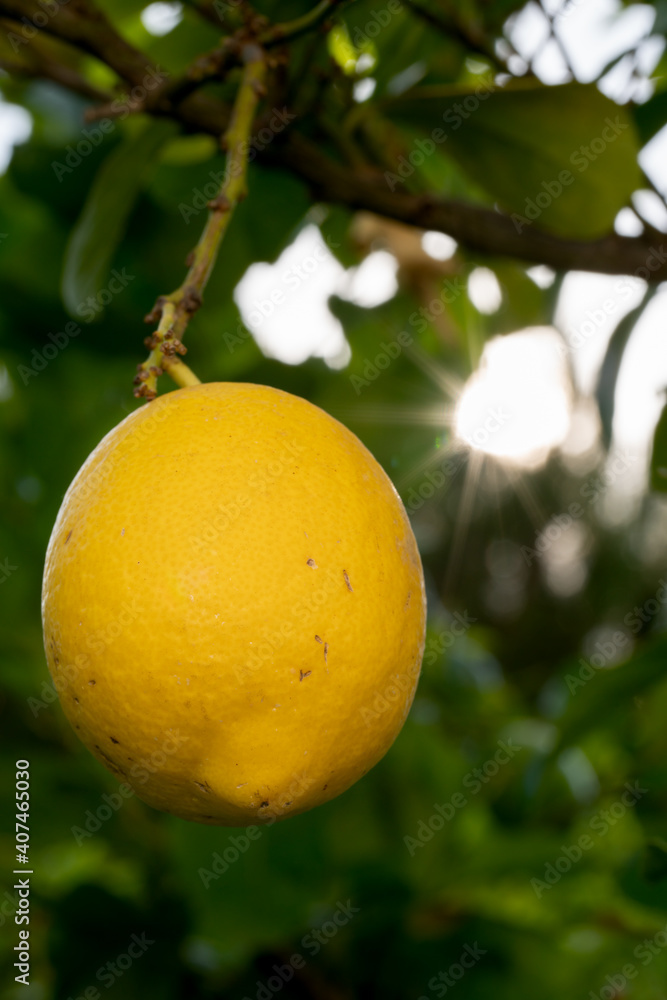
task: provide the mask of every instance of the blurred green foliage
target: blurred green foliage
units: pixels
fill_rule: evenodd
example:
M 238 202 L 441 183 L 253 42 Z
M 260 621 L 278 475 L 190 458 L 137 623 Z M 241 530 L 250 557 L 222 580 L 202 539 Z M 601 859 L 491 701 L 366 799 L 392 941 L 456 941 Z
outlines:
M 137 405 L 131 394 L 131 375 L 144 356 L 142 319 L 159 294 L 176 287 L 205 215 L 186 221 L 180 211 L 224 164 L 212 141 L 138 119 L 120 123 L 67 173 L 53 169 L 82 138 L 84 102 L 49 83 L 2 78 L 6 98 L 29 109 L 34 127 L 0 182 L 0 377 L 1 602 L 3 625 L 0 755 L 0 957 L 4 997 L 55 1000 L 115 992 L 125 998 L 220 997 L 433 998 L 453 989 L 466 998 L 625 996 L 664 1000 L 667 969 L 667 588 L 665 584 L 665 416 L 655 438 L 651 485 L 618 527 L 604 512 L 604 484 L 582 508 L 583 574 L 579 585 L 560 597 L 535 550 L 540 533 L 602 473 L 606 456 L 601 433 L 577 464 L 557 451 L 538 469 L 516 472 L 463 458 L 455 475 L 412 513 L 429 587 L 429 629 L 422 679 L 411 715 L 391 752 L 363 781 L 326 806 L 246 838 L 244 831 L 201 827 L 154 812 L 133 797 L 118 807 L 117 782 L 80 746 L 53 697 L 42 651 L 39 602 L 43 556 L 57 510 L 70 480 L 99 439 Z M 424 411 L 445 413 L 442 372 L 464 383 L 489 336 L 552 321 L 562 276 L 541 289 L 515 261 L 459 252 L 438 271 L 402 261 L 399 292 L 388 302 L 370 309 L 332 298 L 353 352 L 348 367 L 335 371 L 315 359 L 294 368 L 265 358 L 250 335 L 228 340 L 243 325 L 231 293 L 251 263 L 274 260 L 306 224 L 318 224 L 345 268 L 359 264 L 366 252 L 348 211 L 314 204 L 301 180 L 253 162 L 248 197 L 235 214 L 204 305 L 188 331 L 189 361 L 202 380 L 239 379 L 269 384 L 305 396 L 352 426 L 383 464 L 408 502 L 451 443 L 451 430 L 412 417 Z M 420 85 L 470 94 L 494 74 L 494 42 L 518 2 L 430 5 L 451 27 L 447 38 L 405 6 L 376 35 L 373 5 L 365 0 L 346 8 L 315 58 L 320 70 L 339 61 L 321 113 L 337 123 L 349 108 L 351 84 L 371 74 L 385 119 L 365 124 L 364 142 L 409 152 L 413 138 L 430 134 L 432 95 L 397 97 L 396 78 L 416 66 Z M 545 89 L 534 79 L 490 100 L 478 123 L 412 174 L 406 190 L 433 190 L 519 211 L 613 107 L 593 85 Z M 550 208 L 544 224 L 574 237 L 605 230 L 640 181 L 637 152 L 666 122 L 664 55 L 650 100 L 617 113 L 634 122 L 614 151 L 614 167 L 591 163 L 585 186 Z M 32 984 L 14 985 L 14 763 L 21 758 L 31 764 Z M 183 23 L 162 39 L 147 34 L 134 0 L 105 2 L 118 27 L 157 62 L 178 71 L 220 34 L 187 3 Z M 626 323 L 612 342 L 597 393 L 607 445 L 610 439 L 616 377 L 631 330 Z M 503 294 L 499 311 L 483 315 L 468 294 L 468 277 L 479 264 L 493 269 Z M 462 288 L 439 321 L 409 322 L 428 298 L 456 278 Z M 367 378 L 381 345 L 408 328 L 415 340 L 378 378 Z M 106 307 L 99 296 L 113 270 L 131 276 Z M 108 71 L 86 58 L 80 66 L 99 87 L 108 85 Z M 281 20 L 305 12 L 309 3 L 280 3 Z M 332 935 L 326 933 L 343 903 L 351 914 Z M 294 66 L 308 56 L 310 39 L 295 42 Z M 89 294 L 97 301 L 92 320 L 76 308 Z M 295 953 L 304 955 L 304 966 L 280 978 Z M 149 944 L 126 966 L 134 936 Z M 312 103 L 315 72 L 305 78 L 304 106 Z M 178 514 L 164 511 L 165 530 L 178 531 Z M 353 113 L 373 120 L 374 102 Z M 351 376 L 370 383 L 359 394 Z M 257 5 L 271 17 L 278 3 Z

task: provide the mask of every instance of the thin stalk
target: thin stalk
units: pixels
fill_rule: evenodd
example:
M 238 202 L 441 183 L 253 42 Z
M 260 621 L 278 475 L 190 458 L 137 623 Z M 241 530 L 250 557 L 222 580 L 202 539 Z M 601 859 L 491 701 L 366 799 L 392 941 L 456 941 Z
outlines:
M 218 194 L 209 204 L 209 215 L 200 240 L 188 258 L 189 270 L 182 284 L 171 294 L 159 297 L 153 310 L 146 318 L 149 323 L 159 320 L 158 329 L 145 341 L 151 352 L 146 361 L 138 367 L 134 395 L 153 399 L 157 393 L 157 379 L 165 370 L 180 386 L 197 384 L 199 380 L 179 358 L 186 350 L 182 343 L 182 337 L 191 317 L 201 305 L 204 290 L 213 269 L 224 236 L 236 206 L 247 195 L 247 173 L 249 140 L 258 102 L 265 92 L 266 61 L 263 49 L 254 43 L 248 43 L 243 50 L 244 71 L 232 112 L 222 143 L 227 152 L 226 171 Z

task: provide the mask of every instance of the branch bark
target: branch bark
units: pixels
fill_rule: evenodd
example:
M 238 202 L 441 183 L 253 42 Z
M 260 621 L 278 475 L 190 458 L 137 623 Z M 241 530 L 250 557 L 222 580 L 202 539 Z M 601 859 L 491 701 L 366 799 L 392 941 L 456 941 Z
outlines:
M 579 270 L 612 274 L 636 275 L 652 282 L 667 280 L 667 236 L 648 232 L 636 237 L 625 237 L 612 233 L 593 241 L 567 239 L 546 232 L 531 224 L 518 231 L 510 217 L 500 212 L 455 200 L 390 190 L 381 174 L 345 166 L 330 157 L 293 127 L 277 138 L 257 158 L 268 166 L 288 169 L 308 183 L 318 199 L 356 209 L 362 209 L 424 229 L 440 231 L 453 237 L 462 245 L 482 254 L 511 257 L 527 262 L 544 264 L 558 271 Z M 94 56 L 113 69 L 128 86 L 139 85 L 149 71 L 159 71 L 151 60 L 119 35 L 109 20 L 88 0 L 70 0 L 40 29 Z M 230 109 L 224 102 L 205 94 L 195 93 L 178 102 L 164 102 L 149 112 L 178 120 L 188 132 L 205 132 L 218 137 L 229 127 Z M 44 13 L 34 0 L 0 0 L 0 16 L 19 22 Z
M 116 72 L 120 77 L 133 85 L 140 83 L 149 68 L 153 67 L 151 60 L 119 35 L 103 13 L 87 0 L 69 0 L 67 5 L 59 7 L 57 13 L 50 15 L 34 0 L 1 0 L 0 5 L 0 15 L 19 23 L 17 30 L 28 41 L 30 37 L 28 32 L 33 28 L 69 43 L 82 51 L 95 56 Z M 22 19 L 31 23 L 27 26 Z
M 321 152 L 320 148 L 293 130 L 276 151 L 269 150 L 268 154 L 306 180 L 320 199 L 355 209 L 364 209 L 423 229 L 440 231 L 449 235 L 468 248 L 489 255 L 514 257 L 527 262 L 545 264 L 556 270 L 579 270 L 603 273 L 635 275 L 654 282 L 667 280 L 667 235 L 658 241 L 645 236 L 625 237 L 612 233 L 594 241 L 573 240 L 547 233 L 534 226 L 525 227 L 519 232 L 510 217 L 500 212 L 456 200 L 391 191 L 382 176 L 355 171 L 334 161 Z
M 31 36 L 27 30 L 33 28 L 71 45 L 81 51 L 94 56 L 114 71 L 122 81 L 131 87 L 146 86 L 147 76 L 168 76 L 165 72 L 146 55 L 125 40 L 101 11 L 88 0 L 71 0 L 44 23 L 44 11 L 35 0 L 0 0 L 0 15 L 17 23 L 16 32 L 28 41 Z M 192 94 L 178 106 L 178 115 L 174 109 L 159 107 L 150 110 L 152 114 L 178 118 L 190 131 L 205 131 L 218 137 L 224 132 L 229 118 L 229 108 L 222 102 L 201 94 Z

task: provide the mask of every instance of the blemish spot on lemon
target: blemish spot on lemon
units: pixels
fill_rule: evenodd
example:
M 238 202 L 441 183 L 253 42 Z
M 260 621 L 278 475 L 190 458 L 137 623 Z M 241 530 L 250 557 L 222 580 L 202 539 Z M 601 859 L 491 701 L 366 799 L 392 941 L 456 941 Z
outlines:
M 424 584 L 418 550 L 402 503 L 384 471 L 354 435 L 322 410 L 293 395 L 257 385 L 209 383 L 175 391 L 134 412 L 106 436 L 83 466 L 66 494 L 48 547 L 43 588 L 43 617 L 48 665 L 57 683 L 63 710 L 87 747 L 150 805 L 192 821 L 244 826 L 297 814 L 337 796 L 366 773 L 385 754 L 401 729 L 414 695 L 423 651 L 425 624 Z M 187 663 L 188 686 L 173 682 Z

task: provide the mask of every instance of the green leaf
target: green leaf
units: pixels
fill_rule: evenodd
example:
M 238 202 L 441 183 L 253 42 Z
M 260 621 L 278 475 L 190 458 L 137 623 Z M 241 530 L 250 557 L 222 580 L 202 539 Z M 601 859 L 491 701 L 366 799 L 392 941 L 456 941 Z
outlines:
M 213 158 L 219 151 L 219 144 L 213 136 L 203 135 L 188 135 L 186 136 L 177 136 L 166 145 L 160 157 L 161 163 L 178 166 L 188 166 L 205 162 Z
M 97 174 L 67 245 L 61 285 L 61 294 L 66 308 L 72 315 L 81 316 L 80 308 L 89 296 L 96 297 L 105 286 L 114 254 L 124 234 L 130 213 L 151 169 L 156 162 L 161 148 L 175 133 L 175 126 L 166 122 L 150 122 L 142 131 L 128 135 L 123 141 L 106 159 Z M 97 299 L 97 315 L 101 315 L 102 303 Z
M 582 686 L 575 687 L 569 704 L 561 721 L 561 738 L 552 752 L 552 756 L 557 755 L 563 748 L 576 742 L 592 730 L 610 723 L 613 712 L 628 705 L 634 697 L 650 686 L 667 677 L 667 636 L 662 636 L 644 647 L 636 655 L 620 666 L 604 670 L 597 670 L 591 678 L 582 682 Z M 579 680 L 578 667 L 573 665 L 571 669 L 573 676 Z
M 496 275 L 502 291 L 502 300 L 500 308 L 492 317 L 493 333 L 508 333 L 528 327 L 551 324 L 557 300 L 559 285 L 557 281 L 547 288 L 541 288 L 529 277 L 524 268 L 510 260 L 494 260 L 488 263 Z
M 616 387 L 625 350 L 638 321 L 657 290 L 657 285 L 648 286 L 639 304 L 633 309 L 619 322 L 610 339 L 601 368 L 596 389 L 596 396 L 601 419 L 603 440 L 607 448 L 611 443 Z
M 634 124 L 628 112 L 601 94 L 594 85 L 570 84 L 550 87 L 522 81 L 502 89 L 446 87 L 420 87 L 401 97 L 384 103 L 385 112 L 391 119 L 427 134 L 432 150 L 423 141 L 418 156 L 447 155 L 456 159 L 468 174 L 507 210 L 522 216 L 523 223 L 578 238 L 593 238 L 611 230 L 617 212 L 626 205 L 632 192 L 641 185 L 637 157 L 639 145 Z
M 656 0 L 653 5 L 656 11 L 656 17 L 652 27 L 652 35 L 662 36 L 667 32 L 667 4 L 666 0 Z
M 656 837 L 648 841 L 646 845 L 643 860 L 643 873 L 647 881 L 652 882 L 657 882 L 664 881 L 667 877 L 667 844 L 662 838 Z
M 652 491 L 667 493 L 667 404 L 661 414 L 657 424 L 653 440 L 653 445 L 650 468 L 650 487 Z
M 647 144 L 662 128 L 667 122 L 667 90 L 663 89 L 655 94 L 645 103 L 633 107 L 633 116 L 642 146 Z

